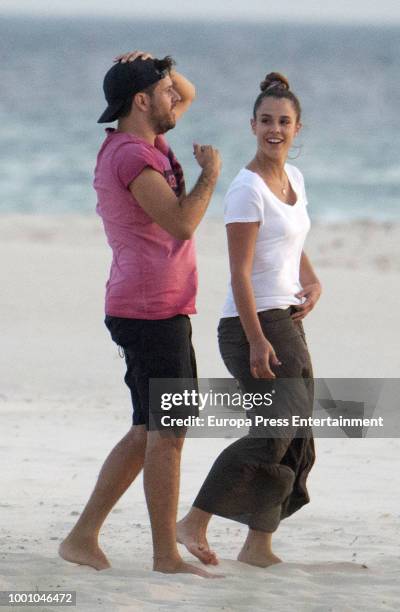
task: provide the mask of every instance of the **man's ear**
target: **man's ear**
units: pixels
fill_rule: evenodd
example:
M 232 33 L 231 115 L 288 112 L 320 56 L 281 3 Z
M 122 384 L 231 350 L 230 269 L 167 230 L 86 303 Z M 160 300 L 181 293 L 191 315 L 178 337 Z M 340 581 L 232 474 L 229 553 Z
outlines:
M 146 93 L 142 92 L 137 92 L 133 97 L 132 101 L 133 103 L 138 109 L 143 111 L 147 111 L 149 107 L 149 97 Z

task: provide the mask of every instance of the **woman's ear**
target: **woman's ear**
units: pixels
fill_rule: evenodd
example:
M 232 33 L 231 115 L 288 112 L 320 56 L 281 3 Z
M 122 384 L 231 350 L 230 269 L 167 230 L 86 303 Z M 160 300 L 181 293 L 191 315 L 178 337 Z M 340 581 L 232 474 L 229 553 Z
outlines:
M 301 130 L 303 126 L 301 122 L 299 122 L 296 127 L 295 134 L 296 137 L 300 131 Z
M 256 119 L 252 118 L 250 120 L 250 123 L 253 134 L 255 134 Z

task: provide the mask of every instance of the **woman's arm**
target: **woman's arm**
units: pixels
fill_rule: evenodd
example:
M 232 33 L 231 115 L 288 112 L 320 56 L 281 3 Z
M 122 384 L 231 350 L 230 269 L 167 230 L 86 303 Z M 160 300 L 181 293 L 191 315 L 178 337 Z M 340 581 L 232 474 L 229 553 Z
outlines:
M 303 288 L 300 292 L 296 294 L 296 297 L 306 297 L 305 301 L 300 305 L 296 307 L 297 312 L 292 315 L 292 320 L 301 320 L 312 310 L 319 299 L 322 291 L 322 287 L 309 259 L 304 251 L 302 253 L 300 263 L 300 282 Z
M 256 304 L 251 278 L 255 247 L 259 224 L 258 222 L 247 222 L 243 223 L 231 223 L 227 225 L 227 232 L 232 289 L 237 310 L 244 330 L 250 346 L 250 368 L 253 378 L 276 378 L 270 367 L 272 365 L 280 365 L 273 348 L 264 335 L 257 315 Z

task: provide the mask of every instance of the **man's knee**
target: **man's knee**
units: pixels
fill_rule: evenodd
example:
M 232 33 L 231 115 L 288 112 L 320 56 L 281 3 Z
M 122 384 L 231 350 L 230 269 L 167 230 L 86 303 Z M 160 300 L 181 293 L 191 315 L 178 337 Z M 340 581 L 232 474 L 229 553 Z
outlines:
M 133 445 L 137 445 L 139 444 L 145 446 L 147 441 L 147 431 L 145 425 L 133 425 L 126 435 L 125 438 L 127 442 Z
M 149 431 L 147 437 L 147 446 L 148 450 L 157 449 L 181 451 L 185 440 L 185 436 L 183 431 Z

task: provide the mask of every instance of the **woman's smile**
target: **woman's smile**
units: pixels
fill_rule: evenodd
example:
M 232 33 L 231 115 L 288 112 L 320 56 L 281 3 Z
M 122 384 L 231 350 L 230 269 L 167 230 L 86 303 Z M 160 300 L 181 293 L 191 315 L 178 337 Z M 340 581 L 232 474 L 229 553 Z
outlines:
M 277 145 L 278 145 L 284 142 L 284 139 L 274 138 L 267 138 L 266 141 L 268 144 Z

